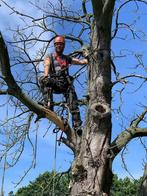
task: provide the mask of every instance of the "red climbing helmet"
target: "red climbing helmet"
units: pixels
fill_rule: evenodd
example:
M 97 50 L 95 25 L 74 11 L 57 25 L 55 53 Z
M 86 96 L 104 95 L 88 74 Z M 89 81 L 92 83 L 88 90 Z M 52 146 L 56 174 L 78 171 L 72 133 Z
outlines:
M 58 43 L 62 43 L 65 44 L 65 40 L 64 36 L 58 35 L 57 35 L 54 40 L 54 44 Z

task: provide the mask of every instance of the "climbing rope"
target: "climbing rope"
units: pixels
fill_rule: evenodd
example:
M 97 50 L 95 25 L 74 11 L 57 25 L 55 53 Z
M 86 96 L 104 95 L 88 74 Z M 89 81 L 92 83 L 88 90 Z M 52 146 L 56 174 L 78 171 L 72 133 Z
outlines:
M 4 162 L 2 174 L 1 190 L 1 196 L 4 196 L 4 190 L 5 176 L 7 164 L 7 154 L 8 150 L 7 152 L 7 146 L 9 143 L 9 134 L 8 119 L 9 114 L 8 111 L 8 106 L 9 96 L 7 92 L 6 98 L 7 96 L 7 100 L 6 115 L 6 121 L 5 119 L 6 125 L 6 151 L 4 157 Z
M 57 151 L 57 143 L 60 147 L 62 136 L 63 136 L 63 132 L 62 130 L 59 138 L 58 140 L 58 134 L 60 130 L 60 128 L 56 127 L 52 130 L 54 131 L 52 132 L 56 134 L 55 139 L 54 153 L 54 157 L 53 172 L 53 181 L 52 192 L 52 196 L 55 196 L 55 183 L 56 171 L 56 167 Z M 60 105 L 64 107 L 62 108 L 61 113 L 61 119 L 64 121 L 65 127 L 67 123 L 68 123 L 69 115 L 69 108 L 64 104 Z M 64 113 L 65 111 L 65 115 Z
M 57 142 L 58 134 L 59 130 L 55 130 L 57 131 L 54 130 L 54 133 L 56 134 L 55 139 L 54 153 L 54 158 L 53 171 L 53 183 L 52 192 L 52 196 L 55 196 L 55 184 L 56 170 L 56 165 L 57 151 Z

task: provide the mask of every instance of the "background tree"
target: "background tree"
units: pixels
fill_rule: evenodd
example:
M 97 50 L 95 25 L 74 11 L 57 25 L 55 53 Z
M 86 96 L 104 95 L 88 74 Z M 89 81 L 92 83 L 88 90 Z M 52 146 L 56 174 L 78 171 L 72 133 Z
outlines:
M 113 180 L 113 186 L 112 184 L 110 195 L 113 196 L 121 196 L 125 195 L 123 196 L 127 195 L 129 196 L 134 195 L 134 196 L 138 194 L 139 188 L 141 183 L 141 179 L 132 181 L 133 180 L 131 180 L 127 177 L 123 179 L 120 178 L 120 179 L 116 176 L 118 175 L 114 175 Z
M 46 118 L 52 122 L 64 132 L 61 138 L 61 142 L 68 146 L 73 152 L 75 158 L 71 167 L 72 178 L 70 195 L 109 195 L 113 175 L 112 170 L 113 161 L 120 152 L 133 138 L 147 136 L 147 129 L 144 125 L 147 109 L 141 96 L 140 102 L 142 111 L 130 119 L 130 123 L 122 127 L 122 131 L 115 138 L 111 139 L 112 131 L 112 124 L 111 119 L 112 111 L 119 113 L 123 111 L 120 103 L 116 108 L 112 108 L 112 89 L 120 93 L 120 99 L 122 100 L 123 91 L 130 82 L 135 82 L 136 77 L 141 80 L 140 86 L 136 90 L 141 90 L 146 80 L 144 72 L 145 68 L 142 56 L 138 54 L 130 52 L 137 60 L 134 72 L 128 75 L 122 76 L 115 64 L 118 56 L 128 58 L 126 51 L 120 49 L 120 53 L 115 54 L 112 49 L 112 44 L 116 38 L 124 39 L 131 34 L 133 38 L 137 38 L 144 41 L 145 34 L 134 29 L 136 22 L 131 20 L 120 22 L 119 15 L 122 9 L 126 6 L 135 5 L 137 11 L 142 8 L 142 4 L 146 5 L 146 2 L 142 0 L 114 1 L 116 0 L 95 0 L 89 1 L 83 0 L 81 3 L 82 9 L 77 11 L 77 6 L 70 6 L 66 4 L 61 0 L 58 1 L 54 4 L 48 0 L 46 8 L 39 6 L 39 0 L 33 4 L 39 11 L 43 13 L 41 17 L 35 17 L 26 13 L 20 12 L 6 2 L 1 0 L 2 4 L 8 6 L 13 14 L 17 14 L 24 22 L 22 26 L 17 26 L 14 32 L 13 39 L 10 43 L 9 56 L 2 34 L 0 38 L 0 61 L 1 73 L 0 82 L 1 86 L 0 95 L 10 95 L 8 102 L 9 103 L 8 110 L 11 105 L 12 117 L 6 119 L 6 121 L 1 123 L 1 133 L 4 138 L 7 134 L 6 140 L 2 141 L 1 160 L 6 156 L 10 155 L 9 166 L 15 165 L 24 150 L 25 142 L 29 142 L 32 147 L 33 157 L 32 164 L 29 169 L 35 164 L 35 145 L 30 138 L 30 129 L 34 126 L 34 122 L 40 122 L 42 118 Z M 88 72 L 87 77 L 88 82 L 86 99 L 84 101 L 87 107 L 85 120 L 85 124 L 82 137 L 78 137 L 70 125 L 65 127 L 61 117 L 60 119 L 61 110 L 56 113 L 50 111 L 38 104 L 42 97 L 39 92 L 37 63 L 42 62 L 44 56 L 47 50 L 52 47 L 52 40 L 59 32 L 64 32 L 65 37 L 69 42 L 73 48 L 69 48 L 69 52 L 74 49 L 70 56 L 76 56 L 81 55 L 86 56 L 89 60 Z M 72 1 L 74 5 L 78 1 Z M 125 34 L 126 30 L 130 32 Z M 2 106 L 6 103 L 4 100 Z M 115 87 L 118 85 L 119 89 Z
M 28 196 L 32 195 L 40 196 L 38 195 L 49 196 L 54 195 L 58 196 L 69 195 L 68 184 L 69 186 L 69 176 L 68 174 L 62 175 L 52 172 L 53 173 L 46 172 L 45 173 L 39 176 L 35 181 L 30 183 L 27 187 L 20 188 L 16 193 L 15 196 Z
M 55 191 L 54 190 L 54 195 L 58 195 L 63 196 L 68 195 L 68 185 L 70 180 L 70 176 L 66 174 L 66 175 L 57 174 L 46 172 L 45 173 L 36 178 L 36 180 L 30 183 L 28 186 L 20 188 L 16 193 L 15 196 L 19 196 L 40 195 L 44 195 L 42 196 L 49 195 L 53 195 L 53 187 L 54 187 Z M 110 196 L 123 196 L 127 195 L 128 196 L 137 195 L 141 183 L 141 179 L 139 180 L 132 181 L 128 178 L 120 179 L 116 176 L 118 175 L 114 175 L 113 180 L 113 185 L 111 188 Z M 53 178 L 55 182 L 55 188 L 53 182 Z

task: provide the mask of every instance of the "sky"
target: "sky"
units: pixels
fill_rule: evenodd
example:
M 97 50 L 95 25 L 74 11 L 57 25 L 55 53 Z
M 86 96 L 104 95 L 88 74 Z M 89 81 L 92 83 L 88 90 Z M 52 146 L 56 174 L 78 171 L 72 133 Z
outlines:
M 54 163 L 55 159 L 55 135 L 50 132 L 47 133 L 46 137 L 43 136 L 45 135 L 48 121 L 44 119 L 39 123 L 38 136 L 38 144 L 36 162 L 36 167 L 29 172 L 21 183 L 15 188 L 15 183 L 17 183 L 21 177 L 30 165 L 32 153 L 30 144 L 28 143 L 25 144 L 25 150 L 19 162 L 12 168 L 6 170 L 5 177 L 5 187 L 4 185 L 5 195 L 6 195 L 13 190 L 14 192 L 20 187 L 27 185 L 31 181 L 35 180 L 36 177 L 46 171 L 50 171 L 54 169 L 55 165 Z M 123 121 L 121 114 L 113 111 L 113 133 L 112 137 L 114 138 L 124 129 L 129 126 L 129 122 L 132 120 L 136 113 L 140 113 L 142 108 L 138 104 L 145 104 L 145 84 L 141 91 L 134 92 L 140 82 L 135 79 L 130 82 L 128 86 L 123 93 L 123 105 L 121 108 L 124 115 Z M 112 42 L 112 47 L 115 54 L 119 56 L 121 51 L 121 55 L 129 54 L 128 58 L 122 58 L 122 60 L 116 58 L 115 61 L 116 66 L 119 70 L 122 76 L 134 71 L 133 67 L 138 63 L 133 59 L 132 51 L 134 48 L 138 50 L 138 54 L 146 54 L 147 50 L 146 43 L 143 41 L 133 40 L 128 32 L 127 37 L 128 42 L 125 42 L 125 46 L 123 46 L 124 43 L 122 39 L 118 39 Z M 129 143 L 126 150 L 124 154 L 128 169 L 135 178 L 139 178 L 143 173 L 143 165 L 145 161 L 145 154 L 143 146 L 139 144 L 139 139 L 135 139 Z M 1 3 L 0 12 L 0 29 L 4 37 L 10 40 L 12 35 L 8 30 L 8 26 L 14 27 L 23 22 L 17 17 L 13 14 L 10 15 L 8 8 Z M 57 147 L 56 168 L 57 171 L 63 171 L 68 170 L 73 159 L 73 155 L 71 151 L 63 145 Z M 28 14 L 33 14 L 33 16 L 38 17 L 40 16 L 41 12 L 37 11 L 32 6 L 28 6 L 28 1 L 18 0 L 7 0 L 7 2 Z M 118 174 L 119 178 L 123 178 L 130 175 L 125 171 L 124 166 L 121 160 L 121 154 L 115 160 L 113 164 L 113 172 Z M 147 30 L 147 20 L 145 20 L 146 15 L 144 13 L 142 19 L 141 15 L 145 12 L 143 6 L 141 6 L 138 18 L 136 18 L 137 26 L 136 30 Z M 136 11 L 132 4 L 130 7 L 124 8 L 126 13 L 129 13 L 132 8 L 132 14 L 125 14 L 123 9 L 120 18 L 119 17 L 120 22 L 126 21 L 131 22 L 131 16 L 134 17 L 136 13 Z M 115 85 L 113 92 L 115 96 L 113 100 L 113 108 L 117 108 L 120 101 L 118 91 L 122 85 Z M 43 7 L 47 1 L 43 0 L 41 4 L 36 0 L 35 2 Z M 7 108 L 4 108 L 4 110 L 0 112 L 1 116 L 7 113 Z M 0 176 L 2 176 L 2 169 L 3 165 L 1 163 L 0 168 Z M 142 57 L 146 65 L 147 65 L 147 57 Z M 142 68 L 138 69 L 138 74 L 142 74 Z M 118 37 L 122 35 L 127 35 L 123 31 L 122 34 L 118 33 Z M 33 141 L 35 141 L 35 134 L 32 134 Z M 80 96 L 80 89 L 77 90 L 78 96 Z M 40 70 L 42 70 L 42 64 L 40 64 Z M 45 34 L 44 36 L 50 36 Z M 66 52 L 69 50 L 66 48 Z M 31 51 L 33 55 L 34 51 Z M 142 139 L 145 141 L 145 138 Z M 35 49 L 37 50 L 37 46 Z M 9 110 L 9 114 L 11 113 Z M 1 178 L 0 181 L 1 184 Z

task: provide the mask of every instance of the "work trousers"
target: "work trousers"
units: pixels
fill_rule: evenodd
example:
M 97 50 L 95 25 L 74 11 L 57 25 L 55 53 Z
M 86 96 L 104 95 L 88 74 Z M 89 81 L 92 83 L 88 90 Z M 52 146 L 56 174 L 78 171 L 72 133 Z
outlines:
M 79 107 L 78 106 L 77 95 L 75 91 L 75 89 L 72 83 L 71 81 L 71 83 L 64 77 L 44 78 L 43 76 L 39 79 L 41 91 L 43 95 L 44 103 L 46 106 L 50 101 L 50 109 L 53 110 L 53 93 L 58 94 L 63 94 L 65 98 L 69 108 L 72 115 L 72 125 L 75 126 L 80 126 L 82 123 L 80 115 Z

